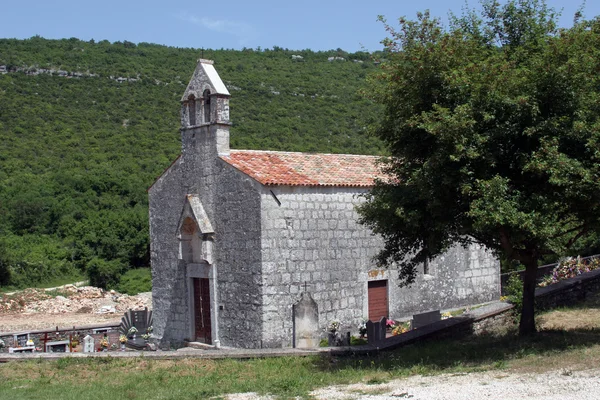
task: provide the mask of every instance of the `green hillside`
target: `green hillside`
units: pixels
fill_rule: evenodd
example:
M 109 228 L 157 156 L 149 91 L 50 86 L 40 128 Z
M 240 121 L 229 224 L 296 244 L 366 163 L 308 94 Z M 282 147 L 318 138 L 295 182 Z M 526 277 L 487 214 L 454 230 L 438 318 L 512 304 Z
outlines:
M 27 40 L 0 39 L 0 285 L 23 287 L 90 272 L 97 284 L 115 287 L 121 274 L 132 268 L 148 266 L 148 223 L 146 190 L 179 153 L 179 100 L 201 54 L 199 49 L 182 49 L 143 43 L 84 42 L 76 39 L 51 40 L 35 37 Z M 213 59 L 216 67 L 231 93 L 231 148 L 366 154 L 379 154 L 384 150 L 380 141 L 367 135 L 366 128 L 379 111 L 379 107 L 358 94 L 367 75 L 376 69 L 368 53 L 347 54 L 340 49 L 328 52 L 297 51 L 275 48 L 270 50 L 204 50 L 203 57 Z M 341 57 L 346 60 L 328 61 L 328 57 Z

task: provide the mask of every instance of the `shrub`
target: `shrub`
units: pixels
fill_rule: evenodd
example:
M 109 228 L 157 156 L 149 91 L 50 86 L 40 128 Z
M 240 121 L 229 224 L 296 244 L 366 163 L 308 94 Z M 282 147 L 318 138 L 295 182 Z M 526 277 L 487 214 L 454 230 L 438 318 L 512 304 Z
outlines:
M 86 271 L 91 285 L 105 289 L 111 289 L 116 288 L 120 280 L 121 275 L 124 269 L 124 265 L 118 260 L 107 261 L 98 257 L 94 257 L 87 265 Z
M 353 346 L 364 345 L 368 343 L 366 339 L 362 338 L 358 338 L 354 336 L 351 336 L 350 341 L 350 345 Z
M 130 295 L 134 295 L 143 292 L 148 292 L 152 290 L 152 283 L 151 270 L 148 268 L 131 269 L 121 276 L 117 289 L 120 292 Z
M 507 300 L 511 303 L 515 305 L 514 311 L 517 316 L 520 315 L 522 309 L 523 293 L 523 282 L 518 274 L 513 274 L 508 280 L 506 288 Z

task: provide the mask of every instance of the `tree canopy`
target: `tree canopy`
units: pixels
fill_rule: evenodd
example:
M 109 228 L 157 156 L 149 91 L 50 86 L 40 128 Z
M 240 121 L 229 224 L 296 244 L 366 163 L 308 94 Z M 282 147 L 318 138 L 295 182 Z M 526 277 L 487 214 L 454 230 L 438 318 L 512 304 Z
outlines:
M 372 81 L 374 97 L 386 108 L 375 133 L 388 145 L 391 155 L 381 163 L 389 178 L 377 183 L 360 210 L 362 221 L 383 237 L 386 245 L 377 257 L 381 265 L 398 265 L 406 284 L 414 282 L 417 264 L 442 253 L 453 243 L 479 242 L 506 259 L 518 261 L 526 267 L 520 334 L 535 332 L 534 307 L 535 276 L 539 260 L 548 255 L 560 255 L 600 230 L 600 19 L 584 20 L 578 12 L 571 28 L 557 28 L 557 14 L 542 0 L 511 0 L 502 5 L 493 0 L 483 0 L 480 10 L 467 9 L 461 16 L 453 16 L 447 29 L 427 12 L 418 14 L 417 20 L 399 19 L 399 29 L 383 21 L 390 36 L 385 41 L 388 60 Z

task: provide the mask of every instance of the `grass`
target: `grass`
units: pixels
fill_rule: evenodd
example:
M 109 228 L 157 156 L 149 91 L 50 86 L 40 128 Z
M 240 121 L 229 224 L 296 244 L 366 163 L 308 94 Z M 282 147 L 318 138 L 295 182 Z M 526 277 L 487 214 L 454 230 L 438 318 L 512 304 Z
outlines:
M 393 379 L 419 374 L 460 373 L 489 370 L 537 373 L 552 370 L 577 370 L 600 364 L 600 319 L 597 306 L 600 302 L 600 295 L 576 307 L 548 312 L 539 317 L 540 332 L 535 337 L 523 338 L 516 337 L 514 330 L 505 330 L 467 340 L 448 340 L 422 343 L 370 358 L 362 357 L 321 357 L 256 359 L 247 361 L 186 359 L 176 361 L 139 359 L 62 359 L 56 362 L 29 362 L 0 364 L 0 399 L 174 399 L 199 399 L 218 398 L 228 393 L 251 392 L 276 395 L 280 398 L 308 398 L 310 390 L 324 386 L 362 382 L 377 385 Z

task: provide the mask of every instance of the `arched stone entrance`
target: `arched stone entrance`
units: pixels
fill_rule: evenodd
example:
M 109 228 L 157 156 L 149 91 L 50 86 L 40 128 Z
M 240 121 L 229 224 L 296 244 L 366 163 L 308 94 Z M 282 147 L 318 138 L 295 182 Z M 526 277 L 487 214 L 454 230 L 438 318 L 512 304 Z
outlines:
M 218 333 L 218 324 L 216 267 L 214 264 L 212 254 L 214 232 L 200 201 L 197 195 L 188 195 L 179 224 L 180 258 L 185 264 L 186 283 L 188 294 L 189 336 L 191 340 L 219 346 Z

